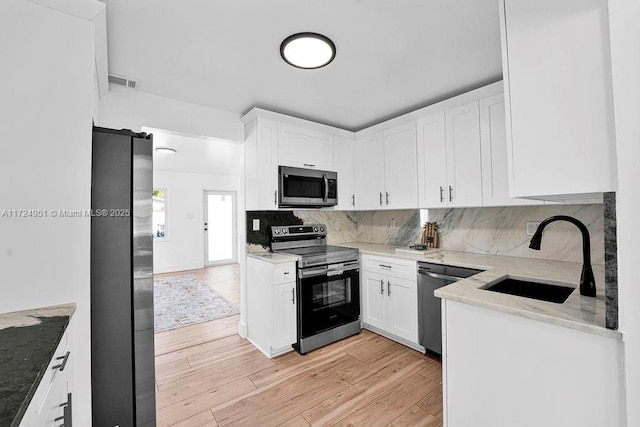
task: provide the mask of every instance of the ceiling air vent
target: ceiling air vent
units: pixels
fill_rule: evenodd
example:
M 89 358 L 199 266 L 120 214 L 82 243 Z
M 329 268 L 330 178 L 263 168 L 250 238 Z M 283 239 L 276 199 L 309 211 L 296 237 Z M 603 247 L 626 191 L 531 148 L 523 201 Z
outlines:
M 138 87 L 139 83 L 138 81 L 137 81 L 114 75 L 109 75 L 108 78 L 108 82 L 114 84 L 134 89 Z

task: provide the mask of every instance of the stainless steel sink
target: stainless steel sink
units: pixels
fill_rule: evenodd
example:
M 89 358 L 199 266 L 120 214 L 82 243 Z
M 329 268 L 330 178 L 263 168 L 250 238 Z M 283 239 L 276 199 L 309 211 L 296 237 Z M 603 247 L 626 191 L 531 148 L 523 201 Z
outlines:
M 562 304 L 576 288 L 568 287 L 559 285 L 534 282 L 510 278 L 506 278 L 490 286 L 485 290 L 529 298 L 556 303 Z

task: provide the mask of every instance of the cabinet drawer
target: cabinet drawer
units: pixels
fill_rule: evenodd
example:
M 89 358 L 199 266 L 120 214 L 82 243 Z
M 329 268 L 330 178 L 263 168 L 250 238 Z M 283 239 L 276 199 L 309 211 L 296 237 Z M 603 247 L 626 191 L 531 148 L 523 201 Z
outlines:
M 274 272 L 274 277 L 273 279 L 274 285 L 290 282 L 294 282 L 296 279 L 296 272 L 295 263 L 286 263 L 275 266 L 273 270 Z
M 399 258 L 375 256 L 363 254 L 362 257 L 362 269 L 368 271 L 385 275 L 412 280 L 416 280 L 416 261 L 400 259 Z

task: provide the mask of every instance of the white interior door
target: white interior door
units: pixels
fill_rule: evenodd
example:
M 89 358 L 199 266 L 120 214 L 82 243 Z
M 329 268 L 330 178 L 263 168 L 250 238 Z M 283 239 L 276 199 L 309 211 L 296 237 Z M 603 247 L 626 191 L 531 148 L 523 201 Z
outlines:
M 204 220 L 205 246 L 205 265 L 209 266 L 213 265 L 237 263 L 237 256 L 236 237 L 237 233 L 236 210 L 236 192 L 212 191 L 204 191 Z

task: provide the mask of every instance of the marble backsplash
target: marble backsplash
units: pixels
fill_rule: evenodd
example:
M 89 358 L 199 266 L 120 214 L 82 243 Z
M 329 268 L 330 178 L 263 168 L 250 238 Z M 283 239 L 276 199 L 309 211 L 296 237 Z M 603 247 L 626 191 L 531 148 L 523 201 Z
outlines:
M 440 248 L 448 250 L 541 259 L 575 262 L 582 262 L 582 237 L 575 225 L 564 222 L 554 222 L 545 228 L 540 252 L 528 248 L 531 236 L 526 236 L 526 222 L 532 221 L 539 222 L 552 215 L 567 215 L 572 216 L 583 222 L 589 230 L 591 241 L 591 255 L 593 264 L 604 265 L 604 241 L 603 204 L 591 205 L 547 205 L 520 207 L 434 209 L 428 209 L 428 220 L 439 224 Z
M 357 239 L 356 226 L 356 212 L 342 211 L 314 210 L 308 210 L 304 211 L 246 211 L 247 229 L 247 252 L 261 252 L 268 251 L 269 245 L 269 227 L 277 225 L 320 224 L 325 224 L 327 227 L 327 243 L 333 245 L 338 245 L 356 241 Z M 260 229 L 256 231 L 253 230 L 253 222 L 254 218 L 260 220 Z
M 365 243 L 382 244 L 404 246 L 409 246 L 420 242 L 423 229 L 420 220 L 420 210 L 413 209 L 411 210 L 390 210 L 368 211 L 360 211 L 356 212 L 357 231 L 357 241 Z
M 354 212 L 321 210 L 291 211 L 247 211 L 247 251 L 252 252 L 268 250 L 268 227 L 273 225 L 322 223 L 328 227 L 327 240 L 329 244 L 337 245 L 354 242 L 408 246 L 420 243 L 423 221 L 437 222 L 440 241 L 439 247 L 447 250 L 574 262 L 582 262 L 582 236 L 574 225 L 562 222 L 554 222 L 545 229 L 540 252 L 528 248 L 531 237 L 526 235 L 526 222 L 539 222 L 552 215 L 570 215 L 582 221 L 590 231 L 592 263 L 604 265 L 604 241 L 603 204 L 588 205 L 548 205 L 517 207 L 431 209 L 422 212 L 418 209 L 402 210 L 358 211 Z M 260 219 L 260 230 L 252 231 L 252 219 Z

